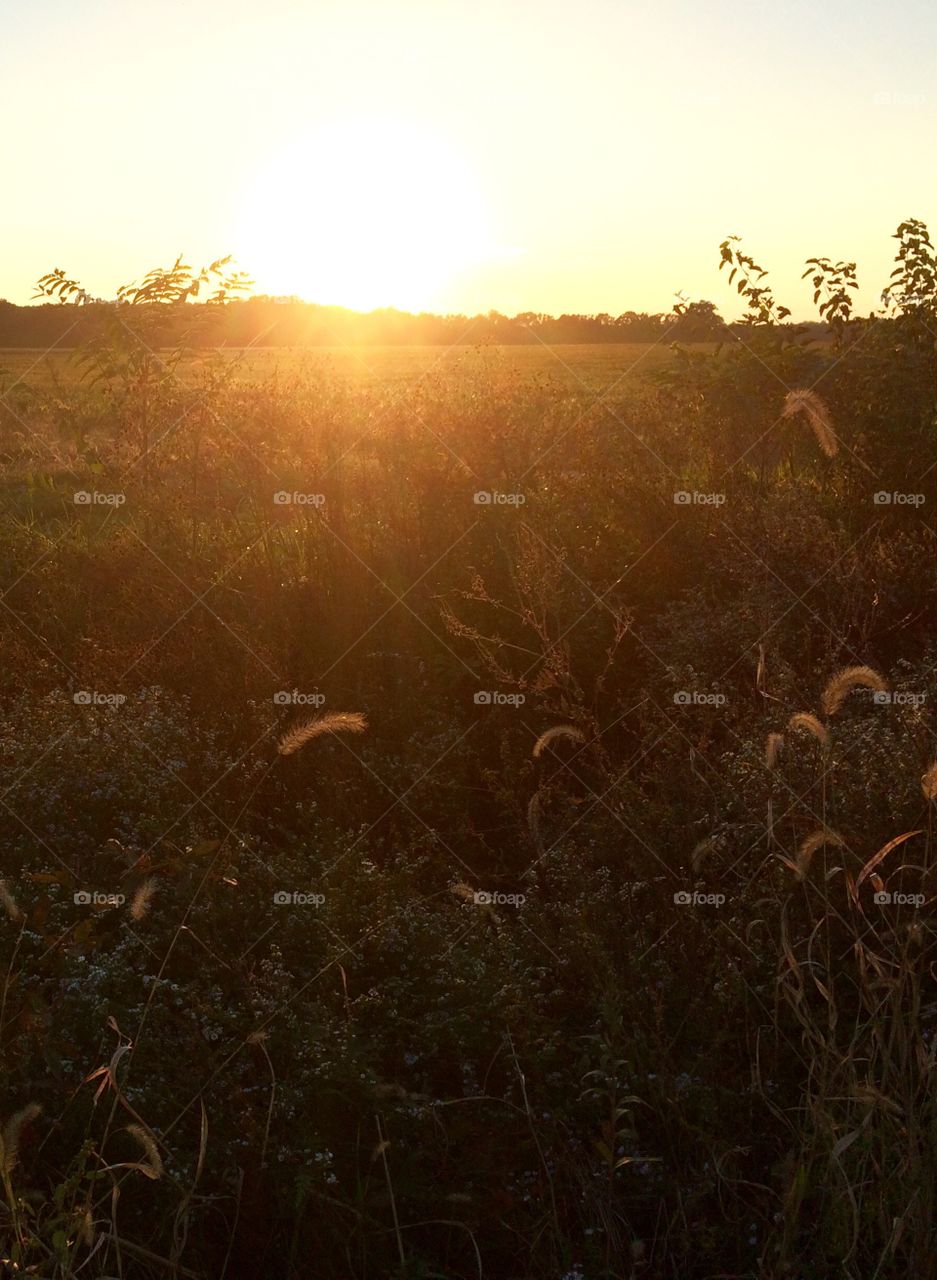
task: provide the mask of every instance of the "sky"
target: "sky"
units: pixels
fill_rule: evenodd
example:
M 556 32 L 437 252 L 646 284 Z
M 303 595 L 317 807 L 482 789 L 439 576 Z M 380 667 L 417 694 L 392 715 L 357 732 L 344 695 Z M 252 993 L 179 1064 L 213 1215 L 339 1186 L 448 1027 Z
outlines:
M 778 298 L 801 320 L 815 316 L 802 265 L 811 255 L 857 261 L 862 312 L 876 306 L 891 269 L 896 225 L 913 216 L 937 226 L 937 171 L 935 165 L 937 5 L 910 0 L 888 5 L 864 0 L 653 0 L 306 0 L 162 0 L 0 0 L 0 173 L 0 297 L 27 303 L 39 275 L 59 266 L 100 297 L 183 254 L 194 266 L 231 252 L 261 291 L 368 309 L 377 305 L 465 313 L 669 311 L 677 294 L 714 301 L 729 319 L 741 309 L 717 267 L 719 242 L 732 233 L 769 273 Z

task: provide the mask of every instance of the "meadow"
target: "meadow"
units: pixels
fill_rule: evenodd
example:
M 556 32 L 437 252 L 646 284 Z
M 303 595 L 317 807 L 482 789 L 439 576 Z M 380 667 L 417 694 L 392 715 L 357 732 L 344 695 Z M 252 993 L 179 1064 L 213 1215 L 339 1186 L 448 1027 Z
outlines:
M 937 266 L 912 223 L 890 315 L 863 321 L 837 301 L 827 345 L 799 341 L 752 282 L 745 341 L 684 347 L 192 353 L 149 348 L 146 304 L 77 364 L 66 354 L 0 353 L 2 920 L 0 924 L 0 1240 L 8 1273 L 50 1276 L 567 1278 L 920 1277 L 932 1273 L 937 1162 L 934 801 L 937 795 L 934 466 Z
M 210 353 L 190 353 L 181 360 L 176 375 L 188 381 L 195 380 L 204 364 L 221 358 L 229 362 L 233 375 L 245 381 L 259 381 L 289 375 L 300 369 L 314 376 L 331 376 L 347 382 L 388 385 L 412 382 L 445 371 L 454 376 L 462 372 L 502 373 L 520 381 L 550 380 L 569 388 L 602 392 L 619 379 L 666 367 L 674 360 L 670 341 L 655 343 L 629 343 L 497 345 L 457 344 L 450 346 L 325 346 L 306 348 L 232 348 Z M 0 389 L 19 383 L 45 388 L 74 383 L 78 373 L 71 350 L 0 349 Z M 713 352 L 716 343 L 687 343 L 688 351 Z

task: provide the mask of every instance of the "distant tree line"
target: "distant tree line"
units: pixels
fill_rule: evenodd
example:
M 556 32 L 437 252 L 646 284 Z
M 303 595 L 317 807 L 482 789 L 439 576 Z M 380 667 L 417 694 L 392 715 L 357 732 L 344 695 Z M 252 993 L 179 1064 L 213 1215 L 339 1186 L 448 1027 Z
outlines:
M 162 346 L 188 341 L 192 346 L 316 346 L 348 343 L 378 345 L 484 343 L 515 344 L 610 343 L 670 341 L 717 341 L 746 326 L 726 324 L 711 301 L 679 303 L 671 313 L 565 314 L 556 317 L 536 312 L 524 312 L 511 317 L 492 311 L 478 316 L 414 314 L 388 308 L 365 313 L 304 302 L 298 299 L 256 296 L 213 306 L 199 302 L 161 309 L 155 328 L 156 340 Z M 46 303 L 22 307 L 0 299 L 0 348 L 76 347 L 94 337 L 104 316 L 119 308 L 119 303 L 93 299 L 75 303 Z

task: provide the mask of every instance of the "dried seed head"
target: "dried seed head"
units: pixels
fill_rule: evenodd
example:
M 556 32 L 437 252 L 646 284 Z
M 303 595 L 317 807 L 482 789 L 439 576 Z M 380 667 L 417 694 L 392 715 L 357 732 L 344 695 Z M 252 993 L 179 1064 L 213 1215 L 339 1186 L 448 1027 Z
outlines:
M 816 393 L 808 389 L 796 389 L 789 392 L 785 398 L 782 419 L 789 418 L 799 413 L 803 413 L 815 435 L 822 451 L 829 458 L 834 457 L 839 449 L 828 408 Z
M 842 837 L 836 832 L 828 828 L 820 828 L 809 835 L 803 842 L 798 850 L 796 862 L 798 880 L 804 880 L 807 876 L 812 858 L 818 849 L 825 846 L 838 847 L 845 847 L 845 843 Z
M 156 1180 L 163 1174 L 163 1163 L 155 1141 L 151 1133 L 141 1125 L 133 1124 L 127 1126 L 127 1130 L 137 1141 L 145 1152 L 146 1160 L 134 1166 L 152 1180 Z
M 937 799 L 937 762 L 934 762 L 923 775 L 921 779 L 922 790 L 925 797 L 929 802 Z
M 840 709 L 848 696 L 858 688 L 866 688 L 880 693 L 887 692 L 888 684 L 878 673 L 868 666 L 855 666 L 842 669 L 828 683 L 822 695 L 821 704 L 824 714 L 828 717 L 835 715 Z
M 158 882 L 151 876 L 140 884 L 133 896 L 130 907 L 131 918 L 135 921 L 139 921 L 147 914 L 158 887 Z
M 25 919 L 25 913 L 19 908 L 10 891 L 5 880 L 0 880 L 0 904 L 6 912 L 10 920 L 15 923 L 19 923 Z
M 360 713 L 340 712 L 314 717 L 295 726 L 281 737 L 278 744 L 278 752 L 284 756 L 292 754 L 314 739 L 326 733 L 361 733 L 366 730 L 367 724 L 364 715 Z
M 32 1102 L 17 1112 L 5 1122 L 0 1133 L 0 1164 L 4 1173 L 8 1174 L 15 1166 L 18 1156 L 20 1139 L 23 1128 L 41 1113 L 41 1105 Z
M 807 712 L 799 712 L 792 715 L 788 723 L 788 730 L 792 732 L 797 731 L 804 731 L 812 735 L 824 748 L 828 748 L 830 741 L 829 731 L 815 715 Z
M 536 741 L 532 753 L 533 759 L 539 759 L 548 746 L 558 739 L 566 739 L 570 741 L 582 743 L 585 739 L 583 732 L 575 726 L 569 725 L 557 725 L 545 731 Z

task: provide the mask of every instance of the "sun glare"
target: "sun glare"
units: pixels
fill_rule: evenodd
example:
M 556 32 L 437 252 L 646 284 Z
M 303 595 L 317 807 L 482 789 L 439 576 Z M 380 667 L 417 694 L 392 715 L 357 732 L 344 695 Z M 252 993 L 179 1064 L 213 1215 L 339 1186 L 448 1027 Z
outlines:
M 238 260 L 255 279 L 257 291 L 364 310 L 387 306 L 417 310 L 441 305 L 445 285 L 465 270 L 492 256 L 488 210 L 470 168 L 454 148 L 433 134 L 410 125 L 378 120 L 345 121 L 295 141 L 275 155 L 255 180 L 247 196 L 238 247 Z

